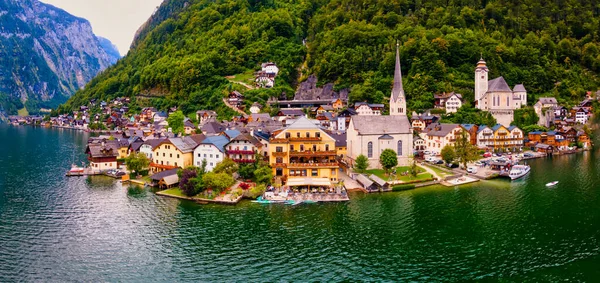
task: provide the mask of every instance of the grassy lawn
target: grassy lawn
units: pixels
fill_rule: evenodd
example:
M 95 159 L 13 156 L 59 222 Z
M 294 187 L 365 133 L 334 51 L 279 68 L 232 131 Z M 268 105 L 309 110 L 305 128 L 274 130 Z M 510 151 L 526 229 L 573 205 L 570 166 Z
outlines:
M 396 176 L 394 180 L 398 180 L 400 181 L 407 182 L 417 180 L 422 180 L 429 179 L 433 178 L 432 174 L 426 172 L 426 170 L 418 166 L 418 174 L 415 178 L 409 175 L 405 176 L 401 176 L 401 172 L 411 171 L 409 166 L 402 166 L 396 168 L 396 172 L 397 172 Z M 368 175 L 373 174 L 379 177 L 384 180 L 389 181 L 390 177 L 386 175 L 382 169 L 373 169 L 371 170 L 367 170 L 366 172 Z
M 241 82 L 248 84 L 249 84 L 253 83 L 254 79 L 254 72 L 253 70 L 249 70 L 245 72 L 240 74 L 237 74 L 233 76 L 235 78 L 231 78 L 229 79 L 230 81 Z
M 179 188 L 171 188 L 173 189 L 168 189 L 160 192 L 163 194 L 170 195 L 180 197 L 188 197 L 184 194 L 183 194 Z
M 25 107 L 23 108 L 18 110 L 18 116 L 23 116 L 21 117 L 29 116 L 29 113 Z
M 440 167 L 435 166 L 423 165 L 426 166 L 436 173 L 438 175 L 441 177 L 447 176 L 448 175 L 452 175 L 452 173 L 450 173 L 444 170 L 439 168 Z

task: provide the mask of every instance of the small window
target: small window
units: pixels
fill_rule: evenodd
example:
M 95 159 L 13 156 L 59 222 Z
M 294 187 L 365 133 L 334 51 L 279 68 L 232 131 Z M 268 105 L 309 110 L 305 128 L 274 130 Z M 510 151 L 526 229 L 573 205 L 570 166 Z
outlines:
M 320 132 L 317 132 L 316 135 L 317 138 L 321 137 L 320 136 Z
M 276 163 L 278 164 L 282 164 L 283 162 L 283 158 L 279 157 L 276 158 Z
M 218 153 L 215 157 L 218 159 L 219 157 Z
M 286 133 L 285 136 L 286 138 L 290 138 L 290 133 Z
M 283 152 L 283 147 L 276 147 L 276 152 Z
M 316 177 L 318 176 L 318 170 L 316 169 L 312 169 L 311 176 Z
M 298 138 L 300 138 L 300 134 L 301 136 L 300 132 L 298 132 L 296 133 Z
M 177 158 L 180 158 L 180 156 L 181 155 L 177 154 Z
M 309 138 L 310 137 L 310 133 L 308 132 L 306 132 L 306 137 Z
M 209 157 L 212 158 L 213 156 L 211 153 Z
M 373 158 L 373 143 L 371 142 L 369 142 L 367 148 L 368 146 L 368 158 Z

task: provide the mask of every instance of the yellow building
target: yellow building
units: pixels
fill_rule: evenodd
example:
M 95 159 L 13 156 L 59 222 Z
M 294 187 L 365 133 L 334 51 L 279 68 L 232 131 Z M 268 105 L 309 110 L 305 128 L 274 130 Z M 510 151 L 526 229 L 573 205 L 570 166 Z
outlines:
M 337 182 L 339 177 L 339 165 L 336 159 L 337 151 L 336 144 L 336 140 L 312 122 L 302 117 L 288 127 L 275 133 L 269 144 L 268 149 L 269 162 L 273 169 L 274 177 L 283 179 L 283 184 L 290 187 L 306 188 L 315 187 L 331 187 L 331 182 Z
M 193 165 L 193 155 L 194 149 L 198 146 L 198 142 L 195 140 L 195 136 L 187 136 L 182 138 L 170 138 L 163 141 L 153 150 L 151 168 L 154 173 L 176 168 L 185 168 Z
M 494 141 L 493 147 L 495 151 L 500 149 L 513 151 L 522 149 L 524 141 L 524 136 L 522 130 L 515 126 L 506 127 L 502 125 L 498 124 L 492 128 Z

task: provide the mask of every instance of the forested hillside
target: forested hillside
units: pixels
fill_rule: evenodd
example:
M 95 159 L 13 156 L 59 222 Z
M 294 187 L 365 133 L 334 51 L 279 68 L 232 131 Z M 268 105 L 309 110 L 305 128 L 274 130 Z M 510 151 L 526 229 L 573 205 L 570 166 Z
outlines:
M 150 104 L 163 109 L 170 106 L 179 106 L 186 114 L 202 108 L 216 109 L 223 114 L 228 114 L 221 100 L 228 89 L 235 88 L 225 77 L 258 69 L 261 62 L 275 61 L 281 69 L 275 89 L 250 91 L 249 97 L 260 101 L 283 92 L 290 96 L 298 82 L 313 74 L 317 75 L 320 83 L 334 82 L 338 88 L 351 87 L 350 101 L 384 102 L 389 95 L 393 73 L 395 43 L 399 39 L 404 82 L 410 109 L 415 110 L 431 107 L 434 92 L 458 91 L 472 101 L 474 68 L 480 56 L 485 58 L 490 69 L 490 78 L 504 76 L 510 85 L 523 83 L 528 90 L 530 101 L 541 95 L 557 96 L 561 102 L 569 102 L 583 97 L 586 91 L 597 90 L 600 83 L 597 73 L 600 69 L 600 5 L 594 1 L 505 1 L 411 1 L 367 0 L 243 1 L 173 0 L 164 2 L 157 12 L 139 32 L 128 56 L 96 78 L 59 109 L 63 112 L 85 103 L 91 98 L 107 99 L 118 96 L 136 96 L 138 104 Z

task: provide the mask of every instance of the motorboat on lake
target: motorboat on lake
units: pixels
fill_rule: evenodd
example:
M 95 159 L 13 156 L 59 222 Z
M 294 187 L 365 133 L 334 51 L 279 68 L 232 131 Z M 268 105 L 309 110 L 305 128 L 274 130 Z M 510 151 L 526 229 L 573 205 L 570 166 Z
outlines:
M 520 178 L 526 175 L 530 172 L 530 166 L 528 165 L 514 165 L 511 169 L 509 173 L 509 178 L 510 176 L 511 180 L 515 180 Z
M 547 182 L 546 187 L 551 187 L 556 185 L 560 182 L 558 181 L 554 181 L 552 182 L 548 183 Z

